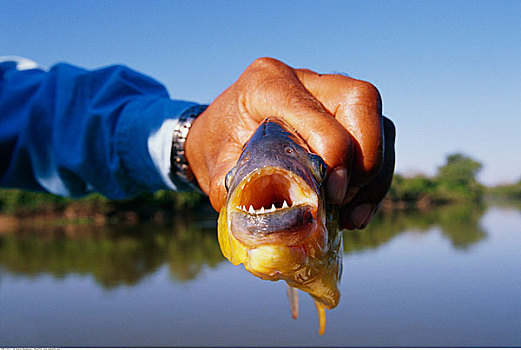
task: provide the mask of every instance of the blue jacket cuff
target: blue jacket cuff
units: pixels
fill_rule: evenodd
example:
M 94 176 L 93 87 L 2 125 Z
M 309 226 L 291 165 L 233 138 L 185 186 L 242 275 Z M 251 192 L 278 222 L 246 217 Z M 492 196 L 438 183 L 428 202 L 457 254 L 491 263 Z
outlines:
M 123 110 L 117 125 L 115 150 L 121 161 L 119 168 L 121 181 L 126 187 L 125 192 L 130 193 L 149 192 L 164 189 L 178 190 L 181 184 L 173 183 L 170 177 L 170 157 L 174 123 L 184 111 L 197 104 L 191 102 L 183 101 L 175 101 L 165 98 L 138 97 L 134 99 L 125 106 Z

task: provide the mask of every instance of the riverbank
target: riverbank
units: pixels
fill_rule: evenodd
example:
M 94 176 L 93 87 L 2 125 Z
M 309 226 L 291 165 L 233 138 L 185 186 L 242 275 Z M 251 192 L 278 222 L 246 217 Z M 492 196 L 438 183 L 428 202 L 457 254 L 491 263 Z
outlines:
M 2 227 L 14 226 L 16 222 L 29 221 L 37 225 L 52 221 L 56 223 L 86 223 L 98 225 L 103 225 L 115 223 L 126 223 L 133 224 L 141 222 L 152 222 L 160 224 L 174 221 L 176 217 L 201 212 L 206 214 L 214 212 L 207 197 L 193 193 L 178 193 L 162 191 L 128 200 L 113 201 L 99 195 L 93 195 L 79 199 L 64 198 L 44 193 L 39 193 L 16 190 L 0 190 L 0 232 Z M 428 195 L 419 196 L 413 200 L 393 197 L 391 192 L 382 203 L 381 210 L 385 211 L 406 210 L 427 210 L 451 202 L 447 201 L 434 199 Z
M 36 223 L 48 222 L 87 223 L 101 225 L 116 223 L 125 223 L 134 224 L 140 222 L 169 223 L 181 215 L 191 215 L 198 212 L 215 214 L 207 197 L 197 193 L 181 193 L 170 191 L 161 191 L 151 194 L 145 194 L 129 200 L 114 201 L 97 194 L 77 199 L 66 198 L 46 193 L 25 191 L 16 189 L 0 189 L 0 227 L 10 227 L 17 222 L 29 220 Z M 472 161 L 461 156 L 452 156 L 445 167 L 440 168 L 440 174 L 434 177 L 418 175 L 409 178 L 396 173 L 391 187 L 381 206 L 381 211 L 427 210 L 450 204 L 464 204 L 479 205 L 486 197 L 498 201 L 510 200 L 517 201 L 521 200 L 521 181 L 515 184 L 487 187 L 480 184 L 474 179 L 475 171 L 463 176 L 460 163 L 473 165 Z
M 5 218 L 9 217 L 11 221 L 17 218 L 22 220 L 31 219 L 31 221 L 44 221 L 50 219 L 72 221 L 87 221 L 98 224 L 125 222 L 131 223 L 152 221 L 160 223 L 172 220 L 173 216 L 187 213 L 199 208 L 203 208 L 208 211 L 209 203 L 207 197 L 194 193 L 178 193 L 170 191 L 159 191 L 155 193 L 142 195 L 128 200 L 109 200 L 101 195 L 95 194 L 82 198 L 74 199 L 56 196 L 51 194 L 10 189 L 1 189 L 0 194 L 0 215 Z

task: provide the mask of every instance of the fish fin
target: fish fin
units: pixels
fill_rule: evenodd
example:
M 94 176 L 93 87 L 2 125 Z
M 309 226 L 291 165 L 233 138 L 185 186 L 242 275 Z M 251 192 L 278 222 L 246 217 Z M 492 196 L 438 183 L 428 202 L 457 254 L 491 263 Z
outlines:
M 288 285 L 287 286 L 287 290 L 289 301 L 291 314 L 293 319 L 297 319 L 299 311 L 298 291 L 299 290 L 295 288 Z
M 325 307 L 324 304 L 321 303 L 316 300 L 314 300 L 315 305 L 318 313 L 319 323 L 319 334 L 322 335 L 323 335 L 325 331 L 326 321 Z

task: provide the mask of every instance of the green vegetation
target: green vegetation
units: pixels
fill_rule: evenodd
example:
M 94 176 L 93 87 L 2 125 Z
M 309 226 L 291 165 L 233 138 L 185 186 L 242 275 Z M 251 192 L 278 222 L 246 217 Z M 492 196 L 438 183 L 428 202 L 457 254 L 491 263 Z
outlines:
M 480 219 L 485 210 L 485 206 L 469 203 L 440 206 L 427 211 L 407 210 L 396 212 L 380 211 L 373 219 L 366 229 L 359 231 L 344 231 L 344 253 L 361 252 L 370 249 L 375 249 L 403 233 L 412 231 L 416 234 L 425 233 L 432 229 L 438 228 L 443 236 L 447 238 L 456 249 L 465 250 L 469 248 L 486 237 L 486 233 L 480 225 Z
M 195 278 L 205 266 L 214 267 L 224 260 L 220 252 L 215 233 L 215 227 L 205 227 L 200 225 L 201 220 L 188 221 L 181 219 L 174 225 L 107 225 L 100 227 L 93 225 L 66 225 L 31 228 L 23 227 L 8 234 L 0 235 L 0 268 L 12 273 L 32 277 L 47 273 L 58 279 L 70 274 L 90 275 L 102 286 L 107 289 L 122 285 L 131 285 L 135 284 L 164 265 L 168 266 L 172 279 L 186 281 Z M 216 217 L 211 217 L 214 226 Z
M 0 213 L 22 217 L 33 216 L 53 216 L 64 217 L 71 220 L 86 218 L 103 218 L 103 222 L 134 221 L 146 221 L 151 219 L 165 221 L 175 212 L 191 210 L 208 203 L 207 197 L 197 193 L 187 193 L 168 191 L 161 191 L 151 194 L 145 194 L 129 200 L 111 201 L 98 194 L 92 194 L 83 198 L 77 199 L 66 198 L 46 193 L 25 191 L 17 189 L 0 189 Z
M 514 200 L 521 200 L 521 178 L 517 183 L 513 184 L 500 185 L 487 189 L 487 195 L 491 196 L 495 198 L 500 198 Z
M 439 204 L 458 203 L 464 203 L 468 202 L 479 203 L 483 197 L 484 191 L 484 187 L 477 181 L 476 176 L 479 171 L 482 167 L 481 163 L 461 154 L 453 154 L 448 156 L 446 164 L 440 167 L 436 176 L 432 177 L 428 177 L 424 175 L 418 175 L 413 177 L 407 178 L 399 174 L 395 175 L 391 188 L 387 197 L 388 204 L 403 208 L 419 207 L 424 208 Z
M 66 198 L 44 193 L 31 192 L 13 189 L 0 189 L 0 213 L 22 217 L 48 216 L 73 221 L 92 221 L 103 223 L 149 221 L 163 222 L 171 220 L 173 212 L 186 212 L 203 206 L 208 207 L 209 201 L 205 196 L 195 193 L 178 193 L 170 191 L 161 191 L 151 194 L 145 194 L 131 200 L 117 201 L 108 200 L 102 196 L 95 194 L 79 199 Z M 424 209 L 444 204 L 469 203 L 480 203 L 485 194 L 496 199 L 521 200 L 521 180 L 516 184 L 486 188 L 477 181 L 476 177 L 483 165 L 467 156 L 457 153 L 448 156 L 445 164 L 438 169 L 438 173 L 432 177 L 421 175 L 411 177 L 395 174 L 391 188 L 384 202 L 384 208 L 403 209 L 419 208 Z
M 454 154 L 448 156 L 446 165 L 439 168 L 437 179 L 440 196 L 450 202 L 474 201 L 480 201 L 483 194 L 483 186 L 479 184 L 476 178 L 477 173 L 481 170 L 482 164 L 470 158 L 460 154 Z
M 32 213 L 36 211 L 42 212 L 57 211 L 63 210 L 71 201 L 71 199 L 65 198 L 50 194 L 44 193 L 25 191 L 17 189 L 0 189 L 0 211 L 7 214 L 13 214 L 18 213 L 23 214 L 28 213 Z

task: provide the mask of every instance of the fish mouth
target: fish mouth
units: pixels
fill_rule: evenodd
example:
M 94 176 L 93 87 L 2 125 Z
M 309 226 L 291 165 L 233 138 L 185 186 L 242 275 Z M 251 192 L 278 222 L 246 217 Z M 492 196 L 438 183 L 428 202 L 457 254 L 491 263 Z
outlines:
M 234 190 L 229 205 L 230 230 L 237 240 L 249 247 L 254 247 L 267 244 L 282 244 L 288 246 L 293 246 L 301 244 L 312 234 L 317 225 L 316 218 L 318 207 L 318 199 L 317 190 L 301 177 L 288 170 L 277 167 L 267 167 L 251 172 Z

